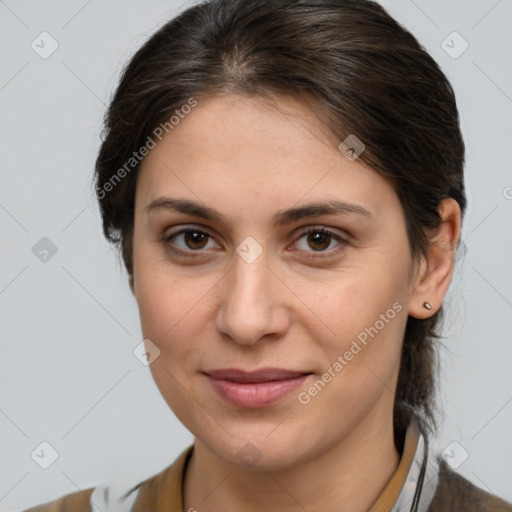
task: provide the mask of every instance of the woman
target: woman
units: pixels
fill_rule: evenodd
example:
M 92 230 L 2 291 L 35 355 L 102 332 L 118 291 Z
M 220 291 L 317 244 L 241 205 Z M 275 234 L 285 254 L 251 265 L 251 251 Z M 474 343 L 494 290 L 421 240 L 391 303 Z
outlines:
M 464 147 L 453 90 L 443 73 L 414 37 L 371 1 L 213 0 L 190 8 L 153 35 L 128 64 L 107 114 L 104 139 L 97 160 L 95 180 L 106 237 L 119 245 L 139 309 L 147 362 L 165 401 L 196 440 L 168 468 L 130 489 L 100 486 L 66 496 L 31 511 L 213 511 L 223 510 L 392 511 L 511 511 L 512 505 L 471 485 L 429 449 L 429 436 L 435 432 L 436 341 L 444 297 L 450 284 L 466 201 L 463 182 Z

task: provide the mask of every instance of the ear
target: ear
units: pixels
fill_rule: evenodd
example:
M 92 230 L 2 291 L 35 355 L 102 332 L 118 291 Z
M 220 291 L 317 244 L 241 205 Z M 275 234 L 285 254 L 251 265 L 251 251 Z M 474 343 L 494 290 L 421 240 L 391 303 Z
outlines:
M 450 284 L 454 269 L 455 255 L 460 236 L 461 220 L 461 212 L 458 204 L 452 197 L 442 201 L 439 210 L 441 221 L 437 230 L 429 237 L 430 243 L 426 253 L 422 259 L 416 279 L 416 284 L 412 292 L 409 307 L 409 315 L 419 319 L 428 318 L 438 311 Z M 430 305 L 431 309 L 425 308 L 425 303 Z

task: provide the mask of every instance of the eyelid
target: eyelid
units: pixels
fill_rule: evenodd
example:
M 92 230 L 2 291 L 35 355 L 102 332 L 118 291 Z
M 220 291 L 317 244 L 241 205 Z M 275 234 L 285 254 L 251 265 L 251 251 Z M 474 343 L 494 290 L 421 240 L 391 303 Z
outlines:
M 317 231 L 322 232 L 328 233 L 334 237 L 348 241 L 349 234 L 339 228 L 336 228 L 319 224 L 315 225 L 303 226 L 297 229 L 293 236 L 301 236 L 308 233 Z M 342 231 L 345 235 L 341 234 Z
M 166 234 L 168 230 L 165 231 L 163 237 L 162 235 L 162 240 L 166 240 L 172 237 L 184 232 L 195 231 L 201 232 L 209 235 L 210 237 L 215 238 L 211 231 L 206 227 L 202 225 L 187 224 L 185 225 L 179 225 L 176 230 L 168 234 Z

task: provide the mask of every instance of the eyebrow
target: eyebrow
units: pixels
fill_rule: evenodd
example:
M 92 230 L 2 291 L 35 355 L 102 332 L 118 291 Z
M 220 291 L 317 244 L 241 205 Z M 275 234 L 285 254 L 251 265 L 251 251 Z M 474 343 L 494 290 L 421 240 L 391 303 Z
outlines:
M 334 199 L 307 204 L 302 206 L 278 211 L 273 217 L 273 227 L 284 225 L 306 218 L 324 215 L 354 214 L 370 218 L 372 215 L 369 210 L 359 205 Z M 143 210 L 147 213 L 160 210 L 172 210 L 209 220 L 227 224 L 225 217 L 219 211 L 191 200 L 182 199 L 167 197 L 159 197 L 149 203 Z

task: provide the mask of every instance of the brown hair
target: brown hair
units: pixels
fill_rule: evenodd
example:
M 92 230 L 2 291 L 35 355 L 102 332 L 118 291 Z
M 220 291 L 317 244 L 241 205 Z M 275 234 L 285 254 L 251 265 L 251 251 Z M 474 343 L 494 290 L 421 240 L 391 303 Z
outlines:
M 133 272 L 132 249 L 135 193 L 138 161 L 132 160 L 137 150 L 147 144 L 156 128 L 163 123 L 171 130 L 169 118 L 192 99 L 208 94 L 233 93 L 265 97 L 272 94 L 299 95 L 323 116 L 326 124 L 340 142 L 353 133 L 366 145 L 358 160 L 391 179 L 403 207 L 412 255 L 417 257 L 429 247 L 426 231 L 437 228 L 440 220 L 438 208 L 443 198 L 455 198 L 463 213 L 466 205 L 463 180 L 464 147 L 454 93 L 445 75 L 416 39 L 378 4 L 367 0 L 211 0 L 191 7 L 164 25 L 139 49 L 125 68 L 106 115 L 102 143 L 96 162 L 95 177 L 105 236 L 121 248 L 124 263 L 129 274 Z M 394 410 L 395 426 L 403 428 L 413 410 L 432 430 L 436 429 L 434 396 L 437 368 L 436 331 L 442 313 L 442 309 L 430 318 L 422 320 L 409 317 L 405 333 Z

